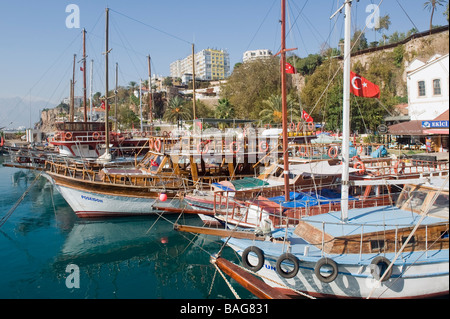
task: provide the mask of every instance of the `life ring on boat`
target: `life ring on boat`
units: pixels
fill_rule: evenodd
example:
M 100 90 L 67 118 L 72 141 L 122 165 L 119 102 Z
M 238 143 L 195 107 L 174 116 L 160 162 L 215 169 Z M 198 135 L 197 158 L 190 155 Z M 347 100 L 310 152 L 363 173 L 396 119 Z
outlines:
M 259 248 L 255 246 L 249 246 L 243 251 L 242 258 L 242 262 L 245 268 L 246 268 L 255 272 L 259 271 L 263 266 L 264 264 L 264 255 L 263 251 Z M 254 253 L 258 259 L 258 263 L 254 266 L 249 262 L 248 257 L 249 253 Z
M 271 124 L 265 124 L 264 127 L 265 129 L 272 128 Z
M 298 122 L 296 129 L 297 132 L 301 131 L 303 128 L 303 126 L 301 122 Z
M 161 146 L 162 144 L 160 139 L 156 139 L 156 141 L 154 143 L 154 147 L 157 152 L 159 152 L 161 150 Z
M 361 160 L 359 156 L 357 155 L 356 155 L 352 157 L 351 161 L 360 161 Z
M 197 148 L 198 153 L 203 154 L 208 152 L 208 144 L 202 141 L 198 143 Z
M 149 140 L 149 149 L 152 150 L 153 150 L 154 140 L 155 139 L 151 138 Z
M 291 131 L 294 131 L 296 127 L 295 123 L 293 122 L 291 122 L 289 127 Z
M 314 273 L 319 280 L 325 283 L 330 283 L 335 280 L 338 274 L 338 268 L 337 264 L 333 260 L 329 258 L 323 257 L 323 258 L 319 259 L 314 268 Z M 321 274 L 321 268 L 326 265 L 327 265 L 331 267 L 332 269 L 331 273 L 329 276 L 325 276 Z
M 362 145 L 358 147 L 358 154 L 361 155 L 364 150 L 363 146 Z
M 395 163 L 394 167 L 394 171 L 396 175 L 401 174 L 404 172 L 406 165 L 404 161 L 400 160 L 399 160 Z M 400 165 L 400 169 L 399 167 Z
M 308 122 L 307 125 L 308 130 L 310 131 L 314 131 L 315 127 L 314 122 Z
M 371 263 L 370 271 L 374 279 L 379 280 L 384 274 L 383 268 L 381 264 L 384 264 L 386 268 L 385 269 L 389 268 L 390 262 L 387 258 L 382 256 L 378 256 L 373 259 Z M 386 281 L 391 277 L 393 270 L 392 266 L 384 277 L 382 281 Z M 378 269 L 379 271 L 376 270 Z
M 230 143 L 229 150 L 235 154 L 238 152 L 239 152 L 240 148 L 239 143 L 238 143 L 235 141 L 234 141 Z M 236 150 L 233 148 L 235 148 L 234 145 L 236 145 Z
M 92 136 L 94 140 L 95 138 L 96 140 L 100 137 L 100 133 L 98 132 L 93 132 Z
M 277 259 L 276 266 L 276 270 L 279 275 L 284 278 L 288 279 L 292 278 L 296 276 L 299 270 L 299 261 L 297 257 L 290 253 L 284 253 Z M 281 266 L 281 264 L 286 260 L 287 260 L 293 263 L 293 269 L 289 271 L 284 271 Z
M 334 147 L 330 147 L 328 151 L 328 156 L 331 158 L 336 158 L 338 154 L 338 150 L 336 146 L 332 146 Z
M 2 136 L 0 136 L 0 147 L 3 147 L 4 143 L 4 140 Z
M 269 148 L 269 144 L 265 141 L 261 141 L 259 144 L 259 150 L 263 152 L 267 152 Z M 265 147 L 262 146 L 265 145 Z
M 363 162 L 359 160 L 360 161 L 358 161 L 354 164 L 353 168 L 358 170 L 358 174 L 362 174 L 361 175 L 365 173 L 365 166 Z
M 70 140 L 71 140 L 73 135 L 72 134 L 71 132 L 66 132 L 65 135 L 65 139 Z

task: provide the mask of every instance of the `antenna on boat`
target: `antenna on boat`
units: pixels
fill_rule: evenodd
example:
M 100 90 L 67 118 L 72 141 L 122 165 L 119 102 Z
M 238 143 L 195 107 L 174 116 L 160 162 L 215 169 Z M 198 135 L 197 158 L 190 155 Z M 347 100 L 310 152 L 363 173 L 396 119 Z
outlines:
M 342 119 L 343 123 L 342 158 L 342 168 L 341 205 L 341 218 L 342 222 L 348 222 L 348 210 L 349 186 L 349 153 L 350 131 L 350 88 L 349 89 L 350 81 L 350 48 L 351 26 L 351 8 L 352 0 L 345 0 L 344 4 L 329 18 L 331 19 L 345 7 L 345 19 L 344 56 L 343 79 L 343 115 Z

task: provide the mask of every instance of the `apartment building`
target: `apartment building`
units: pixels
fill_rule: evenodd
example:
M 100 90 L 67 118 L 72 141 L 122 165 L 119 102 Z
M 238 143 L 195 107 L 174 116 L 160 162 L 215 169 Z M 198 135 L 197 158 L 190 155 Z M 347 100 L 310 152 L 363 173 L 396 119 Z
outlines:
M 263 49 L 259 49 L 261 50 L 252 50 L 244 52 L 243 57 L 243 61 L 244 63 L 252 60 L 264 58 L 268 58 L 273 56 L 271 50 Z
M 195 54 L 195 69 L 196 79 L 203 80 L 219 80 L 224 79 L 230 76 L 230 61 L 228 52 L 225 50 L 209 49 L 205 49 Z M 181 78 L 186 82 L 192 79 L 192 54 L 182 60 L 178 60 L 170 64 L 170 69 L 171 77 L 177 77 Z

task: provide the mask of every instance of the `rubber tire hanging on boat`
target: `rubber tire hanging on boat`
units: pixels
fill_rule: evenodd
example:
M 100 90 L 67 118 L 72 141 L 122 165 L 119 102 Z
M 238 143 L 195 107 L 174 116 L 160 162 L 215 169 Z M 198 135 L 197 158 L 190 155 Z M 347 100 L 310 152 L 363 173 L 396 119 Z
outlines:
M 314 272 L 317 278 L 321 281 L 325 283 L 330 283 L 335 280 L 338 274 L 338 267 L 335 261 L 334 260 L 324 257 L 320 259 L 319 259 L 314 268 Z M 323 276 L 320 272 L 320 270 L 324 265 L 328 265 L 332 267 L 332 271 L 331 275 L 327 276 Z
M 242 255 L 242 262 L 245 268 L 246 268 L 255 272 L 259 271 L 262 268 L 264 264 L 264 255 L 263 251 L 259 248 L 255 246 L 248 246 L 244 251 Z M 248 256 L 251 252 L 255 254 L 258 259 L 258 263 L 255 266 L 251 265 L 248 259 Z
M 297 257 L 290 253 L 284 253 L 277 259 L 276 266 L 277 273 L 282 277 L 288 279 L 292 278 L 296 276 L 299 270 L 299 260 Z M 281 264 L 286 260 L 288 260 L 292 262 L 294 266 L 295 267 L 291 270 L 286 272 L 281 268 Z
M 386 269 L 388 266 L 389 268 L 390 262 L 387 258 L 382 256 L 378 256 L 373 259 L 370 265 L 372 265 L 377 266 L 375 267 L 370 267 L 370 271 L 375 280 L 379 280 L 383 275 L 383 274 L 376 272 L 375 269 L 380 264 L 383 263 L 386 265 Z M 382 281 L 382 282 L 386 281 L 391 277 L 393 270 L 392 266 L 384 277 Z

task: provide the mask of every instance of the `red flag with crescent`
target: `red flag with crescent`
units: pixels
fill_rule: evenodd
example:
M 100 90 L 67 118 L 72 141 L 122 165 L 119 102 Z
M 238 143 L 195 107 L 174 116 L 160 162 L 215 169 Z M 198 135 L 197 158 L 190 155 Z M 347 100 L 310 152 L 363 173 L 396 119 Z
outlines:
M 289 63 L 287 62 L 286 61 L 285 66 L 286 73 L 295 74 L 296 72 L 295 68 Z
M 363 77 L 351 71 L 350 74 L 350 78 L 351 82 L 350 91 L 352 93 L 356 96 L 370 98 L 379 98 L 380 96 L 380 91 L 379 86 L 369 81 Z

